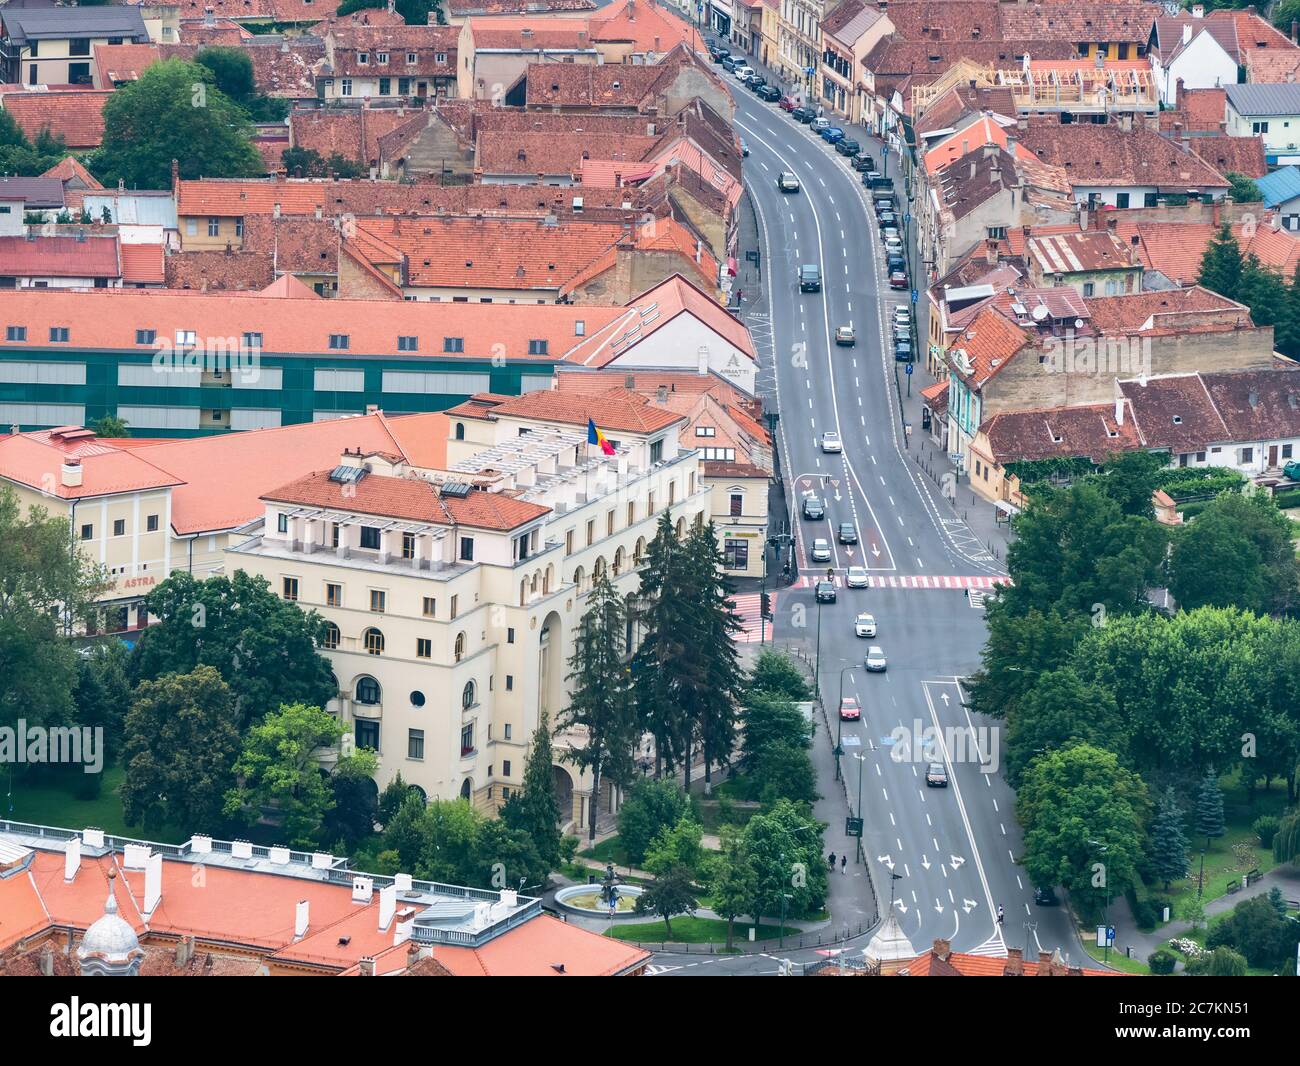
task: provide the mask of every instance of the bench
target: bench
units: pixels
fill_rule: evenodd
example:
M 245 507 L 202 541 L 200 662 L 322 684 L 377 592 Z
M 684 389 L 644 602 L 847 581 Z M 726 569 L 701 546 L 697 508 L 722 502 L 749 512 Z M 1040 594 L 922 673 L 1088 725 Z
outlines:
M 1234 894 L 1240 891 L 1242 887 L 1240 880 L 1233 880 L 1228 882 L 1226 889 L 1226 894 Z
M 1263 876 L 1258 867 L 1249 871 L 1245 876 L 1245 884 L 1248 886 L 1252 885 L 1260 880 Z

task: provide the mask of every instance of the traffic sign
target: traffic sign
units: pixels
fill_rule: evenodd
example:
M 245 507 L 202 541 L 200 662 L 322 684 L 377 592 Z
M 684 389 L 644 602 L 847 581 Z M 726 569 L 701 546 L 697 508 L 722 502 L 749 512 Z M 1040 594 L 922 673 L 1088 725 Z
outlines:
M 841 742 L 844 747 L 854 747 L 861 746 L 861 738 L 852 734 L 848 734 L 843 737 Z
M 915 305 L 918 301 L 918 290 L 912 289 L 910 294 L 911 298 L 911 303 Z
M 907 363 L 905 367 L 905 373 L 907 376 L 911 376 L 913 372 L 913 363 Z
M 912 217 L 910 213 L 905 213 L 904 220 L 905 224 L 910 224 Z
M 848 816 L 845 820 L 845 835 L 849 837 L 861 838 L 863 834 L 863 818 Z

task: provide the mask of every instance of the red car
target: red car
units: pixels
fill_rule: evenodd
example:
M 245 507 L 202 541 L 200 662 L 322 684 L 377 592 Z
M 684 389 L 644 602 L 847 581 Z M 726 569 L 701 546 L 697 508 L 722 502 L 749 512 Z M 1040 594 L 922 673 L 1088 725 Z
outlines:
M 788 96 L 782 96 L 779 101 L 778 107 L 779 106 L 781 110 L 788 112 L 793 111 L 798 105 L 795 100 Z
M 906 289 L 908 285 L 906 274 L 900 270 L 894 270 L 889 277 L 889 284 L 891 289 Z
M 860 707 L 856 698 L 851 696 L 846 696 L 841 698 L 840 711 L 840 718 L 843 720 L 855 721 L 860 719 Z

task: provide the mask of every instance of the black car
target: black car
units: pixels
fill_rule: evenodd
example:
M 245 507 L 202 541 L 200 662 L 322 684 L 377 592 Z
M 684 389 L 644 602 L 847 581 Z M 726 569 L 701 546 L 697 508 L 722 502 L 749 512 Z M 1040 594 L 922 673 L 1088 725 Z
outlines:
M 870 188 L 877 172 L 868 170 L 862 173 L 862 184 Z
M 905 271 L 906 267 L 905 262 L 902 256 L 891 252 L 887 257 L 887 271 L 891 273 L 895 271 Z
M 837 539 L 840 544 L 852 545 L 858 543 L 858 537 L 856 529 L 852 522 L 843 522 L 838 525 L 837 532 Z
M 914 355 L 910 339 L 904 339 L 900 338 L 895 341 L 895 361 L 900 362 L 909 363 L 913 361 Z
M 815 597 L 817 602 L 824 603 L 834 603 L 837 599 L 836 587 L 832 581 L 823 579 L 817 581 L 815 588 Z
M 816 116 L 815 110 L 805 107 L 798 107 L 789 113 L 793 119 L 802 124 L 807 124 L 813 121 Z
M 856 156 L 860 149 L 860 144 L 855 140 L 844 138 L 835 143 L 835 151 L 840 154 L 846 156 Z
M 777 87 L 773 85 L 765 85 L 757 91 L 758 97 L 764 101 L 771 102 L 779 101 L 782 95 L 781 90 Z
M 884 211 L 877 213 L 877 219 L 879 224 L 882 228 L 888 226 L 897 227 L 897 217 L 893 209 Z
M 825 511 L 823 502 L 817 496 L 808 496 L 803 499 L 802 511 L 804 519 L 815 521 L 821 521 L 825 516 Z
M 1034 900 L 1035 905 L 1053 907 L 1059 905 L 1059 900 L 1053 888 L 1049 886 L 1047 887 L 1035 887 Z
M 875 166 L 874 160 L 870 157 L 865 155 L 860 154 L 852 160 L 852 167 L 855 171 L 862 172 L 866 172 L 874 170 Z

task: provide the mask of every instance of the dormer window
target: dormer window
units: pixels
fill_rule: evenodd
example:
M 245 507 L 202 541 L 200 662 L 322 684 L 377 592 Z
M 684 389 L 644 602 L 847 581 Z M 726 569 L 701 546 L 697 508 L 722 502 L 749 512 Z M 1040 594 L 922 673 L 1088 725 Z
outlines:
M 359 52 L 357 55 L 357 64 L 360 66 L 368 65 L 369 61 L 368 53 L 364 52 Z
M 528 350 L 528 355 L 544 355 L 548 354 L 548 341 L 544 339 L 533 339 L 529 341 Z
M 406 55 L 406 63 L 409 65 L 415 65 L 418 61 L 418 52 L 408 52 Z
M 328 348 L 332 350 L 348 350 L 350 347 L 350 339 L 349 335 L 339 334 L 329 334 Z
M 1173 425 L 1182 425 L 1182 419 L 1180 415 L 1175 415 L 1172 419 Z
M 463 353 L 464 350 L 463 337 L 444 337 L 444 353 Z

